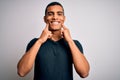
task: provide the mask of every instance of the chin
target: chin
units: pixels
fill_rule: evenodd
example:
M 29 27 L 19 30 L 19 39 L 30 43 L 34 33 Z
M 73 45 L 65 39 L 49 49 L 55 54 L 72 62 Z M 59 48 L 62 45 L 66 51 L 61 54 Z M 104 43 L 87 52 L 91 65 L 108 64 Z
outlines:
M 51 31 L 58 31 L 62 29 L 60 29 L 48 29 Z
M 61 30 L 61 26 L 53 26 L 49 28 L 49 30 L 54 31 L 56 31 Z
M 61 28 L 49 28 L 50 31 L 57 31 L 61 30 Z

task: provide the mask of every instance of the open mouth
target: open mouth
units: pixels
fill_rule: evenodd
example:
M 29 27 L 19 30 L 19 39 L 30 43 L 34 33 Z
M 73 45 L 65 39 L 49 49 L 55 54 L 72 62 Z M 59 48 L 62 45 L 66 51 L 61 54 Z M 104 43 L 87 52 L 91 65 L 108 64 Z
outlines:
M 51 21 L 51 24 L 53 25 L 57 25 L 61 22 L 57 21 Z

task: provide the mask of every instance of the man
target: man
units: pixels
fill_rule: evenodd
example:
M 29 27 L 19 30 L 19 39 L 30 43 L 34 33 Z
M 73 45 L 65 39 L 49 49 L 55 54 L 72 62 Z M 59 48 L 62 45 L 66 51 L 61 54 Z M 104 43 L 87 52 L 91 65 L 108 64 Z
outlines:
M 18 69 L 18 74 L 21 76 L 25 76 L 32 68 L 35 62 L 34 76 L 34 80 L 73 80 L 73 77 L 72 64 L 74 64 L 75 69 L 78 74 L 83 78 L 87 77 L 89 73 L 89 64 L 84 55 L 83 54 L 83 50 L 81 44 L 76 40 L 72 40 L 68 27 L 67 29 L 64 24 L 65 18 L 63 6 L 59 3 L 57 2 L 53 2 L 47 5 L 45 12 L 44 20 L 46 24 L 46 25 L 45 29 L 44 29 L 39 38 L 35 38 L 28 44 L 26 52 L 23 56 L 19 62 L 17 67 Z

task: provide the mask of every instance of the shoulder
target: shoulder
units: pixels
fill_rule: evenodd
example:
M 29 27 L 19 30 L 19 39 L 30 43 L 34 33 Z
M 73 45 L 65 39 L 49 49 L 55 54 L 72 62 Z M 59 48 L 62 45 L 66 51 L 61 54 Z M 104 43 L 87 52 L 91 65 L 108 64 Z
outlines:
M 83 48 L 81 43 L 77 40 L 73 40 L 76 45 L 83 54 Z
M 39 38 L 34 38 L 31 40 L 30 41 L 27 46 L 26 51 L 28 51 L 34 44 L 38 39 Z
M 33 38 L 29 43 L 29 44 L 34 43 L 39 39 L 37 38 Z
M 81 45 L 82 46 L 80 42 L 77 40 L 73 40 L 76 45 Z
M 34 38 L 27 44 L 29 45 L 33 45 L 38 39 L 39 38 Z

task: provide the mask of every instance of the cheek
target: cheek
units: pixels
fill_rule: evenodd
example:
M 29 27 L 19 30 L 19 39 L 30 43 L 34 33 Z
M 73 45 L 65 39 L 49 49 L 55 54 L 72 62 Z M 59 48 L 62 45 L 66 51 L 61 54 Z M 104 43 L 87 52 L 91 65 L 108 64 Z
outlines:
M 64 23 L 64 19 L 61 19 L 61 22 Z
M 61 23 L 64 23 L 65 18 L 63 17 L 62 17 L 59 19 L 63 22 Z
M 48 22 L 52 19 L 49 17 L 47 17 L 46 20 Z

